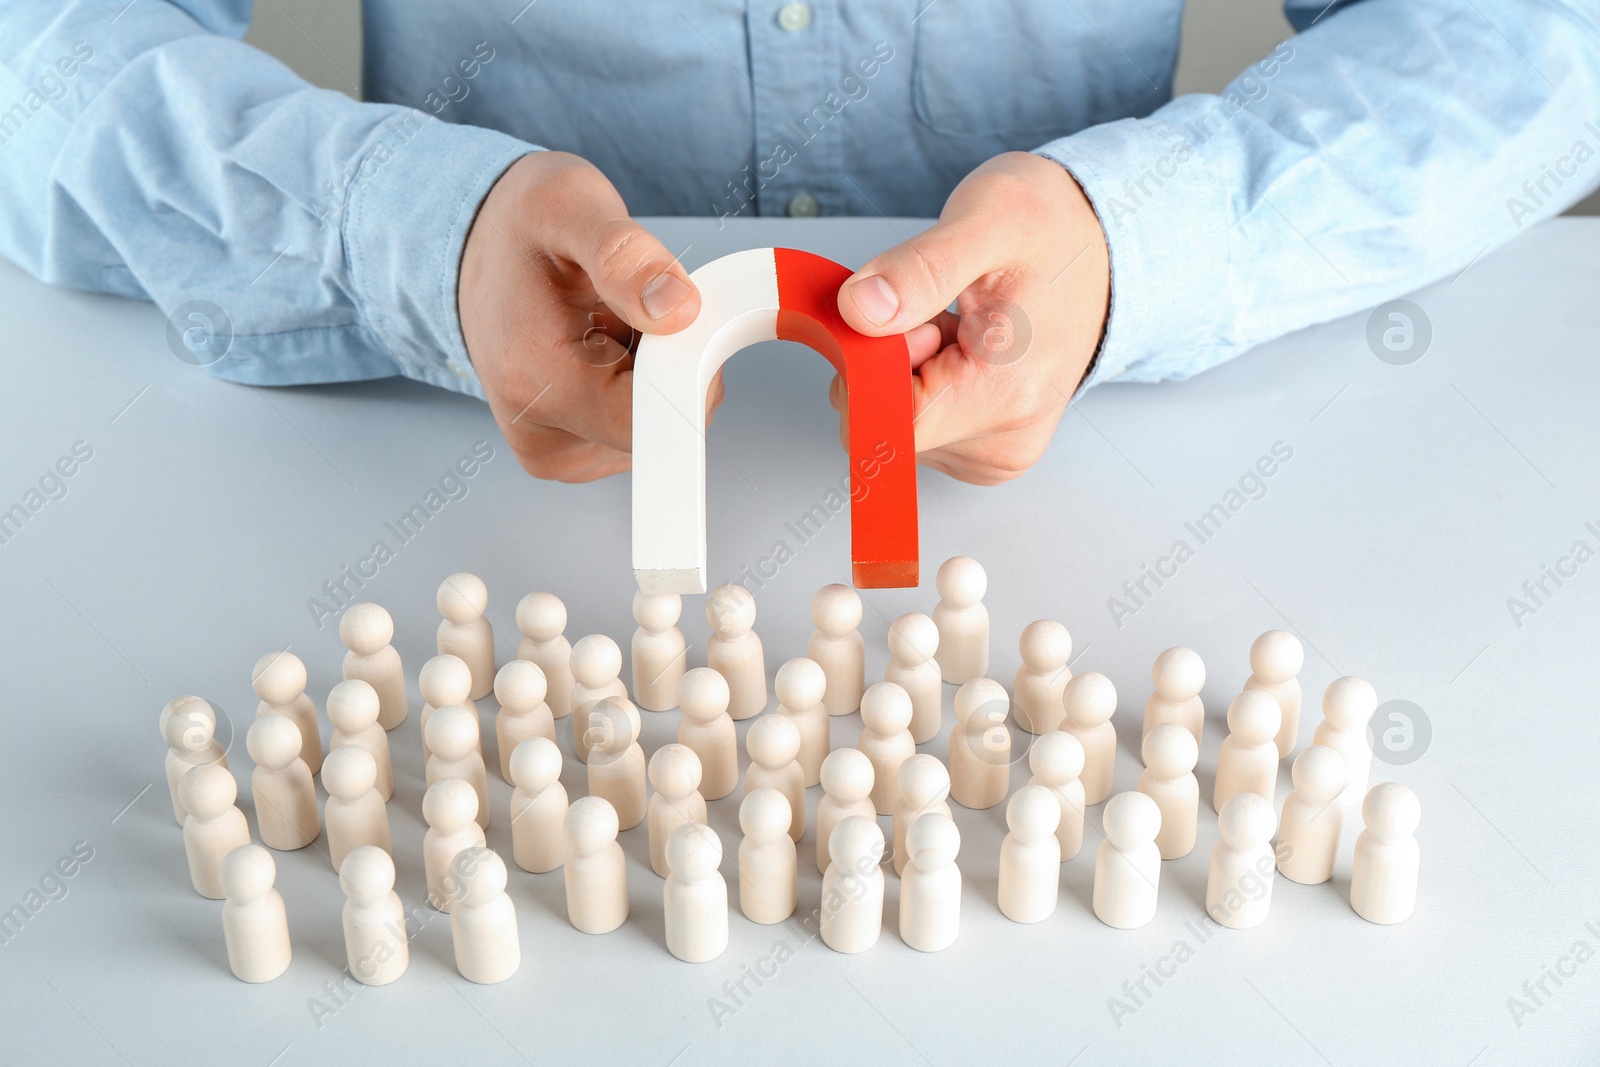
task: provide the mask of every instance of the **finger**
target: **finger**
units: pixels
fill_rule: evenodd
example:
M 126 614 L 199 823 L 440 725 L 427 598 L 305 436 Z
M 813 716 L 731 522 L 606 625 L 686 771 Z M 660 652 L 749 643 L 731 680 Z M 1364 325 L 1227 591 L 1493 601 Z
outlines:
M 628 469 L 631 465 L 631 455 L 583 439 L 559 429 L 523 421 L 501 426 L 507 442 L 520 465 L 532 475 L 541 479 L 568 482 L 589 481 Z
M 861 333 L 877 336 L 903 332 L 941 315 L 973 281 L 1005 267 L 1017 242 L 1003 221 L 969 211 L 962 211 L 871 260 L 842 285 L 837 305 L 846 322 Z

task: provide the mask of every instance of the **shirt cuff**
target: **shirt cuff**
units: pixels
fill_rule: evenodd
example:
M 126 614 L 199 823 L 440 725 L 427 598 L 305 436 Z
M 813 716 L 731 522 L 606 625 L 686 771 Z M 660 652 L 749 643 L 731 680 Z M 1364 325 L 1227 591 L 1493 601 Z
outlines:
M 457 285 L 463 248 L 478 209 L 493 184 L 520 157 L 540 148 L 493 130 L 444 122 L 414 109 L 397 115 L 386 134 L 353 172 L 342 234 L 353 287 L 363 316 L 408 378 L 482 398 L 484 394 L 467 352 L 458 315 Z
M 1160 119 L 1125 119 L 1089 128 L 1034 149 L 1068 169 L 1087 195 L 1105 232 L 1110 258 L 1111 294 L 1105 334 L 1084 388 L 1109 380 L 1146 381 L 1185 377 L 1225 356 L 1214 322 L 1228 271 L 1226 192 L 1178 128 Z

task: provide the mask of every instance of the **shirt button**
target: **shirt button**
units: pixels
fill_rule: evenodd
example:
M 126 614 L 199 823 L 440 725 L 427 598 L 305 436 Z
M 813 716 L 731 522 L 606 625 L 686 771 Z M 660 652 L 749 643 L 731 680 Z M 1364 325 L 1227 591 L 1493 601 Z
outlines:
M 788 202 L 787 212 L 790 217 L 804 218 L 815 217 L 819 215 L 821 210 L 819 201 L 811 193 L 801 192 L 792 197 Z
M 779 11 L 777 18 L 781 28 L 792 33 L 800 32 L 808 27 L 812 20 L 812 9 L 809 4 L 801 2 L 786 3 Z

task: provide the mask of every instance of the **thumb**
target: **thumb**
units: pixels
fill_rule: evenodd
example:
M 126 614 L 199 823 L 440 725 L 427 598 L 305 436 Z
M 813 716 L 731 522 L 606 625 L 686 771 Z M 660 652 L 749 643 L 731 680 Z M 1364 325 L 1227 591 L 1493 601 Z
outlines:
M 943 313 L 970 284 L 1007 263 L 1007 252 L 1001 227 L 969 215 L 945 220 L 871 260 L 841 286 L 838 301 L 839 311 L 846 322 L 860 333 L 876 336 L 902 333 L 931 320 Z
M 684 268 L 655 236 L 629 217 L 620 198 L 608 184 L 566 217 L 552 250 L 578 265 L 586 274 L 600 299 L 631 326 L 644 333 L 675 333 L 693 322 L 700 310 L 700 295 Z

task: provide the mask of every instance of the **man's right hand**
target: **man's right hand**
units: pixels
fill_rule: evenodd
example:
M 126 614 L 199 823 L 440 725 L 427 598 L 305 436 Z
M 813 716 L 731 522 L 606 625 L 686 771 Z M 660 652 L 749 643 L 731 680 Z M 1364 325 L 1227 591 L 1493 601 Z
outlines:
M 630 467 L 633 349 L 637 332 L 674 333 L 691 324 L 698 314 L 701 299 L 681 263 L 652 235 L 631 219 L 618 192 L 600 171 L 582 158 L 562 152 L 535 152 L 521 158 L 496 182 L 480 209 L 463 251 L 457 298 L 465 343 L 496 421 L 522 466 L 536 477 L 571 482 L 595 480 Z M 711 407 L 721 400 L 720 374 L 707 397 Z

